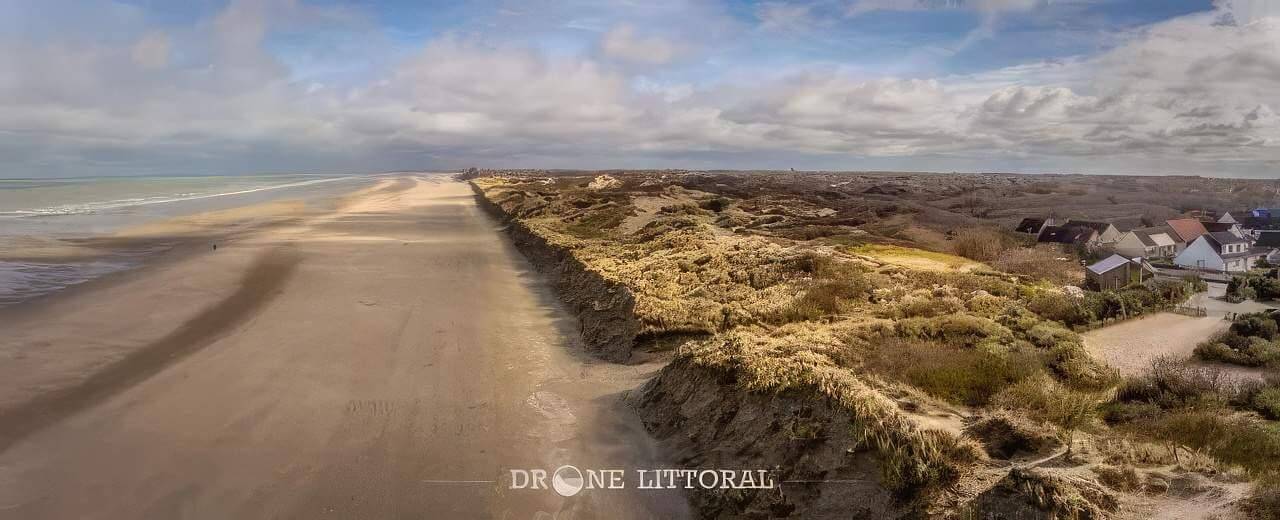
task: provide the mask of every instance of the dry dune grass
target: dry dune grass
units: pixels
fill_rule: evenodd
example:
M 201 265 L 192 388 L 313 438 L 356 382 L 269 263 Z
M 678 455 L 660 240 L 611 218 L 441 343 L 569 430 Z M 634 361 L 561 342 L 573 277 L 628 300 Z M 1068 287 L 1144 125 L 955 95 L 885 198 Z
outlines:
M 682 362 L 730 374 L 745 390 L 806 395 L 829 400 L 855 417 L 854 429 L 882 456 L 885 485 L 920 490 L 949 484 L 982 467 L 981 447 L 959 429 L 915 419 L 946 408 L 998 409 L 1043 428 L 1042 435 L 1090 435 L 1104 440 L 1110 434 L 1096 416 L 1097 405 L 1119 381 L 1116 372 L 1089 355 L 1080 336 L 1071 329 L 1083 307 L 1060 289 L 1061 278 L 1029 267 L 1055 252 L 1041 250 L 1013 260 L 984 249 L 968 252 L 992 263 L 909 247 L 902 239 L 876 233 L 898 231 L 860 225 L 885 206 L 868 206 L 868 214 L 855 218 L 811 202 L 733 192 L 731 187 L 681 185 L 680 176 L 619 176 L 620 182 L 607 189 L 588 189 L 592 178 L 520 176 L 474 180 L 486 197 L 553 244 L 568 250 L 585 265 L 633 292 L 641 338 L 694 337 L 675 354 Z M 1048 503 L 1064 496 L 1080 497 L 1074 478 L 1036 477 L 1065 487 L 1041 497 Z M 924 394 L 908 408 L 886 395 Z M 828 235 L 821 241 L 808 236 L 817 228 Z M 1008 265 L 1018 276 L 992 269 Z

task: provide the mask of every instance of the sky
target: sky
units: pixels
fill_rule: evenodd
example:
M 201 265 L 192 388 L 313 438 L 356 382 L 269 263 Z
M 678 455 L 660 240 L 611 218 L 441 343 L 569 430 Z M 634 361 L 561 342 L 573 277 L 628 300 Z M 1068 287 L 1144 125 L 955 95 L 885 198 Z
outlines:
M 325 173 L 466 168 L 635 168 L 974 171 L 1119 174 L 1178 174 L 1280 178 L 1280 0 L 516 0 L 438 1 L 236 0 L 0 1 L 0 177 L 245 174 L 275 172 Z

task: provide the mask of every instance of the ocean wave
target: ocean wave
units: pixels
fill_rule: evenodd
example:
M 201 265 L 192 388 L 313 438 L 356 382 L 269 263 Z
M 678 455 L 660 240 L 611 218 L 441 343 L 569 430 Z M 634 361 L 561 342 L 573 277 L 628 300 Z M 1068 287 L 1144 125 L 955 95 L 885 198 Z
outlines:
M 171 203 L 253 193 L 333 182 L 359 179 L 361 176 L 343 176 L 330 178 L 316 179 L 266 186 L 211 193 L 191 192 L 145 197 L 126 198 L 84 203 L 50 206 L 42 208 L 0 211 L 0 218 L 34 218 L 92 214 L 108 211 L 140 206 Z

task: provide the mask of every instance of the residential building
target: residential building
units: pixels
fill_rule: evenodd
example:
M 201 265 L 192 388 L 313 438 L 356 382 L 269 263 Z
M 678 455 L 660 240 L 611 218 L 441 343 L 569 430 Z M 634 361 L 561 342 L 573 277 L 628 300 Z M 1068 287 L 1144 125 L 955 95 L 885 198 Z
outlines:
M 1177 250 L 1180 252 L 1197 239 L 1208 232 L 1200 221 L 1190 218 L 1176 219 L 1166 221 L 1166 225 L 1173 229 L 1175 233 L 1173 237 L 1177 243 Z
M 1129 285 L 1134 279 L 1135 274 L 1139 273 L 1143 267 L 1140 260 L 1131 260 L 1119 254 L 1114 254 L 1102 260 L 1085 268 L 1086 279 L 1090 285 L 1100 290 L 1115 290 Z
M 1256 249 L 1260 249 L 1267 252 L 1266 260 L 1273 265 L 1280 265 L 1280 231 L 1260 231 L 1256 240 L 1252 246 Z
M 1259 259 L 1266 257 L 1269 252 L 1263 248 L 1254 247 L 1249 240 L 1235 235 L 1229 232 L 1212 232 L 1202 235 L 1193 241 L 1180 253 L 1174 258 L 1174 263 L 1182 267 L 1211 271 L 1231 273 L 1245 272 L 1254 267 Z
M 1112 244 L 1120 238 L 1121 232 L 1112 224 L 1103 222 L 1076 220 L 1072 219 L 1059 226 L 1046 226 L 1037 237 L 1037 242 L 1046 243 L 1079 244 L 1091 251 L 1103 246 Z
M 1229 232 L 1241 238 L 1247 238 L 1241 226 L 1237 223 L 1207 222 L 1202 222 L 1202 224 L 1208 232 Z
M 1044 228 L 1055 225 L 1055 219 L 1052 217 L 1042 219 L 1038 218 L 1024 218 L 1015 229 L 1015 232 L 1033 235 L 1038 237 Z
M 1130 258 L 1172 258 L 1178 253 L 1177 242 L 1173 237 L 1177 234 L 1170 228 L 1166 226 L 1156 226 L 1158 227 L 1138 228 L 1125 233 L 1111 246 L 1114 252 Z

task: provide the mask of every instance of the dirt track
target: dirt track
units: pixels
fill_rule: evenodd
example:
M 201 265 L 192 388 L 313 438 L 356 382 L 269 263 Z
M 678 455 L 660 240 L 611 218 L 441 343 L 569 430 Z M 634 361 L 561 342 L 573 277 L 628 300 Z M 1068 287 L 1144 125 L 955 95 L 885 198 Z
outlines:
M 651 373 L 655 366 L 626 367 L 593 361 L 576 348 L 576 326 L 473 201 L 467 186 L 434 177 L 390 182 L 351 201 L 342 211 L 239 241 L 144 276 L 47 305 L 39 311 L 0 318 L 9 339 L 0 348 L 12 376 L 0 386 L 0 518 L 533 518 L 539 513 L 573 512 L 575 518 L 664 518 L 688 516 L 682 496 L 653 491 L 589 491 L 567 500 L 551 491 L 506 490 L 509 468 L 665 468 L 635 417 L 621 406 L 619 395 Z

